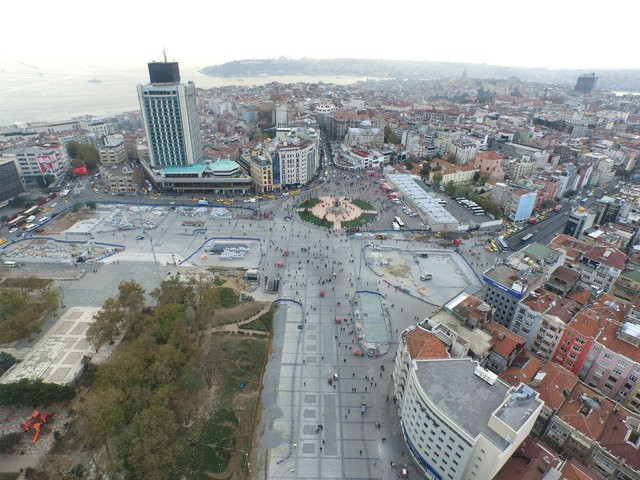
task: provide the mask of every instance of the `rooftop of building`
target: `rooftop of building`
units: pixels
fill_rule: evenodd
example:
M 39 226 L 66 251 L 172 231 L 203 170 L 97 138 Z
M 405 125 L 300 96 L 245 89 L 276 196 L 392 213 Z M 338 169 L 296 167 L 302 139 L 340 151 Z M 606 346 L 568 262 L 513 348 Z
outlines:
M 475 355 L 481 357 L 487 354 L 491 350 L 492 343 L 490 334 L 478 328 L 472 329 L 465 326 L 460 319 L 457 318 L 452 314 L 444 310 L 439 310 L 427 321 L 429 325 L 440 324 L 453 332 L 469 344 L 470 351 Z
M 627 314 L 631 307 L 631 303 L 625 301 L 621 299 L 612 296 L 606 293 L 602 293 L 589 307 L 590 309 L 597 313 L 602 317 L 613 320 L 619 323 L 623 322 Z
M 503 286 L 512 290 L 517 293 L 524 294 L 529 286 L 539 277 L 539 274 L 525 270 L 519 270 L 503 263 L 489 269 L 483 273 L 483 276 Z
M 566 324 L 583 308 L 581 304 L 570 298 L 563 297 L 557 300 L 555 305 L 548 309 L 546 313 L 547 315 L 556 317 L 562 321 Z
M 429 400 L 446 416 L 473 438 L 482 435 L 504 451 L 510 444 L 489 427 L 489 421 L 493 414 L 515 431 L 520 430 L 529 415 L 539 407 L 540 401 L 534 396 L 525 396 L 518 400 L 512 395 L 516 391 L 499 379 L 492 385 L 474 373 L 478 363 L 468 359 L 420 360 L 415 362 L 417 378 Z
M 570 371 L 558 364 L 553 362 L 546 362 L 539 370 L 529 381 L 528 385 L 536 390 L 539 394 L 541 399 L 549 409 L 556 410 L 560 408 L 578 381 L 577 376 Z
M 557 268 L 551 273 L 551 277 L 562 281 L 570 285 L 576 283 L 580 277 L 580 273 L 578 271 L 574 270 L 562 265 Z
M 489 160 L 496 160 L 494 161 L 502 160 L 504 157 L 500 154 L 494 151 L 490 151 L 478 152 L 475 157 L 476 161 Z
M 551 292 L 543 288 L 539 288 L 531 292 L 526 298 L 522 300 L 521 304 L 523 304 L 531 310 L 540 313 L 546 312 L 554 303 L 558 301 L 559 297 Z
M 620 270 L 623 270 L 628 257 L 622 252 L 616 248 L 600 246 L 596 246 L 583 254 L 583 257 L 607 266 Z
M 450 358 L 447 349 L 447 345 L 435 335 L 418 325 L 417 325 L 404 333 L 404 340 L 411 358 L 416 359 L 445 358 Z
M 208 169 L 209 165 L 205 163 L 197 163 L 199 164 L 180 166 L 167 166 L 162 168 L 165 173 L 174 174 L 172 173 L 183 174 L 201 174 Z
M 562 480 L 602 480 L 602 476 L 592 471 L 585 466 L 576 459 L 572 459 L 566 464 L 562 470 Z
M 444 224 L 457 224 L 458 220 L 450 214 L 448 210 L 439 204 L 435 198 L 423 190 L 410 175 L 402 174 L 394 174 L 387 177 L 402 193 L 406 197 L 424 213 L 429 216 L 431 223 Z
M 516 452 L 506 463 L 492 480 L 547 480 L 551 478 L 560 478 L 547 475 L 549 471 L 560 471 L 564 463 L 559 454 L 536 438 L 528 437 L 518 448 Z
M 538 242 L 534 242 L 529 245 L 525 247 L 522 251 L 524 255 L 536 261 L 541 262 L 550 261 L 554 259 L 552 258 L 557 258 L 558 254 L 556 251 Z
M 597 313 L 588 309 L 583 309 L 577 313 L 568 325 L 573 331 L 579 334 L 586 339 L 595 339 L 597 336 L 600 329 L 604 324 Z
M 623 325 L 617 322 L 604 320 L 602 323 L 602 327 L 597 338 L 597 342 L 616 354 L 621 355 L 635 362 L 640 363 L 640 350 L 637 343 L 640 343 L 640 328 L 636 325 L 629 322 Z M 627 336 L 627 340 L 623 339 Z
M 508 358 L 515 352 L 523 349 L 526 342 L 524 339 L 507 328 L 493 321 L 492 321 L 484 325 L 484 329 L 491 335 L 492 339 L 493 347 L 492 351 L 504 358 Z
M 591 290 L 586 288 L 579 285 L 572 289 L 572 290 L 567 297 L 571 299 L 584 306 L 588 304 L 592 297 L 593 296 Z
M 633 264 L 632 266 L 623 270 L 620 275 L 621 276 L 625 277 L 637 282 L 640 282 L 640 265 L 636 264 Z
M 638 431 L 640 424 L 640 417 L 637 415 L 623 408 L 616 408 L 611 414 L 599 439 L 599 445 L 608 451 L 618 458 L 622 458 L 626 459 L 626 463 L 636 471 L 640 471 L 640 451 L 638 448 Z M 629 437 L 631 431 L 634 432 L 633 438 Z M 635 444 L 631 443 L 635 437 Z
M 560 234 L 553 238 L 548 247 L 555 250 L 562 249 L 567 252 L 567 257 L 574 258 L 578 258 L 581 253 L 588 251 L 591 247 L 587 243 L 580 241 L 575 238 L 565 234 Z
M 484 301 L 464 291 L 445 304 L 443 308 L 450 310 L 460 319 L 464 319 L 470 317 L 480 322 L 484 321 L 488 316 L 491 311 L 491 306 Z
M 511 366 L 508 367 L 503 373 L 498 376 L 510 385 L 516 386 L 522 383 L 527 384 L 537 373 L 543 364 L 541 359 L 524 349 L 514 360 Z
M 586 385 L 581 383 L 577 383 L 572 390 L 570 394 L 559 409 L 557 413 L 558 417 L 589 438 L 597 441 L 605 429 L 610 416 L 613 411 L 615 405 L 612 401 L 598 393 Z

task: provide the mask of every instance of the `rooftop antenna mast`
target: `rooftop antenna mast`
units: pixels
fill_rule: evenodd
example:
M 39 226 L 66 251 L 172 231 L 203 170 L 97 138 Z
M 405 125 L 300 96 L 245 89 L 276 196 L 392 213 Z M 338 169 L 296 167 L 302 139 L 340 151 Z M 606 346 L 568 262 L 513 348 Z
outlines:
M 166 49 L 163 46 L 163 50 L 164 62 L 167 63 Z

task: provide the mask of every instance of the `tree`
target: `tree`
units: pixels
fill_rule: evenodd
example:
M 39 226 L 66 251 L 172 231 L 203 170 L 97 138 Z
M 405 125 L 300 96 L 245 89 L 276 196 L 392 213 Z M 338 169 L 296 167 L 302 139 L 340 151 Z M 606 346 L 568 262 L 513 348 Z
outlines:
M 66 148 L 70 158 L 73 159 L 72 168 L 77 168 L 85 164 L 89 173 L 97 170 L 100 161 L 98 148 L 91 144 L 81 144 L 75 141 L 71 141 L 66 144 Z
M 489 177 L 487 176 L 481 176 L 480 179 L 479 183 L 481 186 L 485 186 L 489 179 Z
M 481 176 L 479 169 L 474 172 L 473 179 L 473 183 L 477 184 L 478 183 Z
M 91 343 L 94 348 L 98 351 L 100 347 L 106 343 L 111 343 L 120 332 L 119 330 L 124 321 L 124 314 L 120 302 L 114 298 L 108 298 L 103 305 L 102 309 L 96 314 L 93 322 L 87 330 L 86 335 L 87 340 Z
M 20 441 L 22 439 L 22 435 L 18 432 L 13 432 L 0 436 L 0 453 L 6 454 L 10 454 L 14 453 L 14 450 L 16 446 Z
M 430 163 L 426 161 L 424 162 L 423 162 L 420 173 L 422 176 L 428 178 L 430 175 L 431 170 Z
M 449 181 L 444 187 L 446 191 L 452 195 L 455 195 L 456 193 L 457 188 L 454 182 L 453 181 Z
M 387 126 L 384 127 L 384 135 L 385 143 L 394 144 L 394 145 L 400 143 L 400 141 L 395 133 L 391 127 L 387 125 Z
M 178 467 L 178 460 L 183 450 L 182 444 L 177 436 L 178 428 L 174 412 L 164 406 L 155 405 L 136 413 L 121 447 L 126 467 L 132 474 L 132 478 L 145 478 L 159 480 L 176 478 L 176 474 Z
M 406 170 L 410 171 L 413 170 L 414 164 L 410 161 L 408 160 L 404 163 Z
M 434 174 L 432 177 L 432 181 L 433 183 L 438 185 L 442 182 L 443 178 L 443 175 L 441 174 Z
M 456 155 L 452 153 L 450 153 L 446 155 L 445 160 L 450 163 L 453 164 L 457 164 L 458 162 Z

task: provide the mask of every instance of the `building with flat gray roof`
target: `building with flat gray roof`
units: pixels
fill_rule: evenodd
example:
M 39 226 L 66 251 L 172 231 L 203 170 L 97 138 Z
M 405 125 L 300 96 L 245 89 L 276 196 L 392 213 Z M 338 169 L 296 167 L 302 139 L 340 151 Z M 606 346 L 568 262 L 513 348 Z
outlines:
M 400 409 L 402 429 L 410 451 L 425 471 L 427 477 L 439 480 L 465 480 L 493 478 L 529 434 L 543 405 L 536 392 L 523 384 L 513 388 L 470 359 L 435 359 L 431 360 L 415 360 L 410 371 Z
M 507 264 L 499 264 L 483 272 L 483 279 L 485 283 L 482 292 L 482 299 L 494 308 L 494 315 L 493 320 L 506 327 L 510 328 L 513 317 L 519 303 L 526 295 L 529 292 L 535 289 L 542 280 L 542 274 L 537 270 L 523 269 L 519 269 Z
M 443 206 L 438 203 L 436 198 L 428 193 L 421 187 L 420 187 L 410 175 L 400 174 L 387 175 L 388 181 L 393 183 L 397 188 L 405 201 L 413 207 L 423 221 L 431 227 L 432 231 L 458 231 L 459 221 L 452 215 Z

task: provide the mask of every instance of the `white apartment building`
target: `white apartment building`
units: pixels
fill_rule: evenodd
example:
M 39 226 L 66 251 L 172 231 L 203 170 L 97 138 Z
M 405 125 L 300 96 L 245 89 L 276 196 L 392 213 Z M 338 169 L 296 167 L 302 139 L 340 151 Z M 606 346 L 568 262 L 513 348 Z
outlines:
M 275 160 L 279 165 L 279 186 L 292 186 L 303 185 L 312 180 L 316 173 L 319 166 L 319 153 L 317 140 L 301 140 L 297 138 L 293 142 L 289 141 L 280 143 L 276 147 L 277 154 Z
M 337 163 L 343 168 L 354 170 L 361 170 L 375 168 L 380 168 L 386 164 L 386 158 L 381 152 L 372 149 L 356 148 L 350 149 L 341 144 L 336 156 Z
M 425 472 L 427 478 L 435 480 L 485 480 L 493 478 L 529 434 L 544 404 L 533 389 L 521 384 L 516 388 L 505 383 L 470 359 L 435 359 L 431 360 L 415 360 L 412 365 L 403 397 L 399 406 L 402 430 L 410 452 Z
M 453 153 L 457 160 L 458 164 L 464 165 L 474 159 L 478 151 L 476 144 L 466 139 L 457 140 L 452 143 L 452 149 L 451 153 Z
M 581 273 L 579 283 L 588 288 L 593 286 L 608 292 L 620 274 L 624 269 L 627 259 L 626 255 L 617 249 L 609 247 L 596 246 L 589 251 L 584 253 L 579 262 L 575 265 L 575 269 Z
M 125 162 L 128 158 L 126 147 L 124 141 L 124 136 L 119 134 L 115 134 L 105 137 L 103 145 L 99 149 L 100 161 L 102 165 L 116 165 Z
M 57 179 L 61 178 L 69 164 L 68 154 L 64 145 L 54 144 L 49 144 L 51 145 L 19 147 L 6 150 L 0 152 L 0 158 L 14 161 L 17 166 L 22 182 L 27 185 L 41 184 L 47 175 L 52 175 Z

